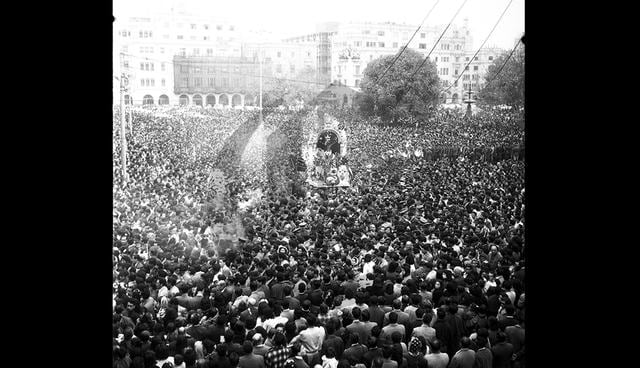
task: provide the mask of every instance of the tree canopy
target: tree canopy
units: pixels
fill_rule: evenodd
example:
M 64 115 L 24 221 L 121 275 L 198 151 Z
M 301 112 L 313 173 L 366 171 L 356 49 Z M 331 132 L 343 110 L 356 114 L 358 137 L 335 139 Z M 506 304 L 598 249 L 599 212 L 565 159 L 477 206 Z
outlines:
M 479 93 L 478 97 L 480 105 L 507 105 L 516 107 L 520 107 L 524 106 L 524 81 L 525 55 L 524 46 L 520 45 L 513 53 L 505 64 L 510 52 L 506 52 L 494 60 L 494 62 L 489 67 L 485 79 L 485 84 L 483 88 Z M 504 68 L 500 69 L 504 63 Z
M 402 55 L 387 72 L 381 80 L 380 78 L 396 57 L 396 55 L 383 56 L 369 63 L 364 71 L 364 77 L 361 85 L 363 96 L 358 99 L 360 101 L 359 108 L 364 114 L 375 114 L 386 120 L 394 120 L 407 114 L 416 115 L 427 115 L 438 98 L 438 92 L 440 85 L 435 63 L 430 60 L 426 61 L 418 71 L 418 68 L 424 59 L 423 55 L 411 49 L 406 49 Z M 417 70 L 416 74 L 411 76 Z

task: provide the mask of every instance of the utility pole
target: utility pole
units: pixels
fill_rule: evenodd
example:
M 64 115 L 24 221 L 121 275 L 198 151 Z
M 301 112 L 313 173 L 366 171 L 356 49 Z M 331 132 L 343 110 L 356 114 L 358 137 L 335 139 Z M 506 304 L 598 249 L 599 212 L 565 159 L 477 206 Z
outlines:
M 262 49 L 260 49 L 259 56 L 260 73 L 259 92 L 259 106 L 260 110 L 259 113 L 260 124 L 264 123 L 263 122 L 263 114 L 262 109 L 263 107 L 262 103 L 263 83 L 263 75 L 262 54 Z
M 121 129 L 120 133 L 121 137 L 121 167 L 122 181 L 123 187 L 127 185 L 128 179 L 126 167 L 127 163 L 127 152 L 126 129 L 125 121 L 124 100 L 124 93 L 126 90 L 126 86 L 128 83 L 128 79 L 123 72 L 120 77 L 120 111 Z

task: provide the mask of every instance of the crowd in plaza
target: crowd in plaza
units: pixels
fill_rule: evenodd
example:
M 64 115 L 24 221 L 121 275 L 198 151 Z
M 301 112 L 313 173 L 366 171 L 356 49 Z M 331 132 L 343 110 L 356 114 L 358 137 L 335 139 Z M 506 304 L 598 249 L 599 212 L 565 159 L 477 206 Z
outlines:
M 521 114 L 491 110 L 468 119 L 452 111 L 438 111 L 429 121 L 404 121 L 392 127 L 348 111 L 331 111 L 348 135 L 347 161 L 354 177 L 349 188 L 315 189 L 305 185 L 288 158 L 300 155 L 302 147 L 319 125 L 317 111 L 268 111 L 260 124 L 259 111 L 226 110 L 186 107 L 160 107 L 135 110 L 127 135 L 127 182 L 122 182 L 119 114 L 114 113 L 113 140 L 113 367 L 368 368 L 487 367 L 525 367 L 525 249 L 524 131 Z M 223 200 L 211 188 L 213 168 L 224 172 Z

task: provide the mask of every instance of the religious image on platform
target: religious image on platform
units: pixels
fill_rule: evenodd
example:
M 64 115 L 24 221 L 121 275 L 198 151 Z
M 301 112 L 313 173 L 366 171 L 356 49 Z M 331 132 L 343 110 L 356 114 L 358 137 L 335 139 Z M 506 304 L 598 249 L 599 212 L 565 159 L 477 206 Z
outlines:
M 207 368 L 371 368 L 494 367 L 525 368 L 526 195 L 525 191 L 524 0 L 477 1 L 397 0 L 392 7 L 380 0 L 326 1 L 311 9 L 275 1 L 214 2 L 202 0 L 114 0 L 112 147 L 112 367 Z

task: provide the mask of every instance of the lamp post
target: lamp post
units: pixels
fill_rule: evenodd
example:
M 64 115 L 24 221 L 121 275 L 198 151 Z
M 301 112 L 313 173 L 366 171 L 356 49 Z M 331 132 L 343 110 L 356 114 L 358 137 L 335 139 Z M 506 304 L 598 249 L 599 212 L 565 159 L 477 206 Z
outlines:
M 126 126 L 125 122 L 124 101 L 124 93 L 127 89 L 128 79 L 124 73 L 120 76 L 120 112 L 121 128 L 120 132 L 121 138 L 121 171 L 123 183 L 123 186 L 126 186 L 128 179 L 126 167 L 127 163 L 126 157 L 127 155 Z
M 466 92 L 468 95 L 468 99 L 463 102 L 467 103 L 467 112 L 466 110 L 465 118 L 470 118 L 472 115 L 472 111 L 471 104 L 476 102 L 472 99 L 471 84 L 470 82 L 469 84 L 469 88 L 468 92 Z

